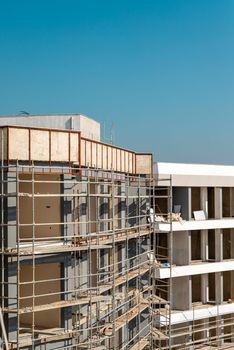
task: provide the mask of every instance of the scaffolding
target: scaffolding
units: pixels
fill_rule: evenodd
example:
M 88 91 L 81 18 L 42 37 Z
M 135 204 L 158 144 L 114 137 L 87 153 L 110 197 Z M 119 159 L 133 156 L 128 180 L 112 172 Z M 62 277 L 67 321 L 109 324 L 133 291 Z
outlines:
M 154 182 L 151 176 L 137 176 L 90 168 L 79 168 L 72 165 L 58 165 L 35 163 L 27 164 L 17 161 L 1 165 L 1 299 L 3 315 L 7 330 L 10 349 L 45 349 L 48 344 L 55 344 L 55 349 L 111 349 L 116 350 L 125 349 L 138 350 L 152 347 L 152 289 L 151 284 L 153 267 L 149 262 L 149 256 L 154 253 L 152 242 L 153 231 L 147 211 L 147 206 L 154 201 Z
M 173 258 L 172 254 L 173 250 L 172 211 L 172 184 L 171 177 L 157 180 L 157 186 L 154 187 L 153 194 L 153 212 L 155 216 L 153 219 L 153 244 L 155 255 L 155 259 L 153 264 L 156 269 L 163 265 L 169 267 L 170 275 L 167 280 L 157 278 L 154 273 L 152 284 L 152 312 L 153 316 L 152 329 L 152 337 L 153 347 L 156 349 L 171 349 L 171 319 L 172 281 L 172 270 Z M 157 217 L 163 218 L 171 226 L 169 231 L 165 236 L 165 233 L 160 231 L 157 224 Z
M 126 174 L 91 168 L 82 168 L 72 165 L 50 164 L 14 162 L 7 164 L 2 162 L 1 173 L 1 306 L 10 349 L 21 349 L 44 350 L 50 347 L 55 349 L 104 350 L 130 350 L 153 349 L 157 350 L 214 349 L 233 349 L 233 341 L 234 318 L 233 314 L 223 316 L 219 312 L 220 305 L 216 305 L 218 316 L 197 320 L 195 316 L 197 309 L 210 306 L 192 303 L 193 318 L 187 322 L 174 324 L 171 317 L 178 311 L 173 310 L 173 279 L 172 275 L 173 261 L 173 191 L 171 178 L 156 180 L 150 176 Z M 156 278 L 155 271 L 160 265 L 169 268 L 169 278 L 165 279 Z M 169 232 L 160 231 L 155 215 L 163 217 L 170 226 Z M 6 337 L 3 333 L 4 345 L 7 350 Z

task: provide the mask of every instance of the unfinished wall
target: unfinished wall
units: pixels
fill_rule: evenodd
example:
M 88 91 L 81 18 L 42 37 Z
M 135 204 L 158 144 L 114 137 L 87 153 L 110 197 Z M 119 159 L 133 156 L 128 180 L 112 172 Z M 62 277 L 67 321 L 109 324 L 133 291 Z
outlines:
M 151 174 L 152 172 L 152 154 L 136 154 L 136 173 L 139 174 Z
M 61 229 L 60 225 L 54 225 L 52 224 L 61 222 L 61 199 L 57 196 L 54 197 L 50 194 L 60 195 L 60 183 L 55 183 L 61 179 L 58 175 L 35 175 L 35 180 L 34 195 L 45 194 L 45 197 L 35 197 L 34 200 L 35 206 L 33 209 L 32 187 L 32 176 L 29 174 L 23 174 L 18 177 L 20 178 L 19 191 L 25 195 L 19 197 L 19 221 L 21 225 L 28 224 L 32 224 L 33 218 L 33 210 L 34 208 L 35 222 L 37 224 L 44 223 L 48 223 L 48 225 L 39 226 L 35 226 L 35 238 L 43 238 L 57 237 L 58 240 L 61 233 Z M 28 238 L 32 238 L 33 234 L 33 226 L 20 226 L 20 238 L 27 241 Z M 51 195 L 46 197 L 46 193 Z
M 76 132 L 61 130 L 32 129 L 25 127 L 8 127 L 8 156 L 10 160 L 40 161 L 69 162 L 77 163 L 81 160 L 79 158 L 80 148 L 80 133 Z
M 136 173 L 143 174 L 149 174 L 148 164 L 147 166 L 148 157 L 144 168 L 139 166 L 136 170 L 136 153 L 110 145 L 98 142 L 93 140 L 88 139 L 81 137 L 81 166 L 97 168 L 105 170 L 112 170 L 125 173 Z M 152 160 L 152 154 L 151 156 L 151 162 Z
M 56 302 L 61 300 L 61 284 L 60 280 L 61 276 L 61 267 L 59 263 L 46 264 L 35 265 L 35 287 L 34 291 L 35 295 L 34 304 L 36 306 Z M 27 283 L 20 286 L 20 298 L 30 297 L 26 299 L 21 299 L 20 304 L 20 308 L 28 307 L 32 307 L 33 303 L 32 294 L 33 296 L 33 284 L 31 283 L 33 279 L 33 265 L 22 265 L 20 271 L 20 281 L 23 283 Z M 48 309 L 41 312 L 35 312 L 35 327 L 38 328 L 40 327 L 45 328 L 61 327 L 61 318 L 60 309 L 50 310 L 48 306 Z M 21 327 L 26 326 L 32 327 L 32 313 L 27 313 L 20 316 L 20 321 Z M 52 281 L 52 279 L 57 279 L 57 281 Z M 45 296 L 39 296 L 45 294 Z M 46 282 L 39 282 L 44 281 Z
M 175 310 L 187 310 L 191 308 L 192 304 L 192 294 L 191 285 L 192 287 L 191 281 L 192 283 L 191 277 L 185 276 L 182 277 L 172 278 L 172 308 Z
M 189 265 L 191 262 L 191 232 L 189 231 L 177 231 L 173 236 L 173 263 L 179 266 L 185 265 Z

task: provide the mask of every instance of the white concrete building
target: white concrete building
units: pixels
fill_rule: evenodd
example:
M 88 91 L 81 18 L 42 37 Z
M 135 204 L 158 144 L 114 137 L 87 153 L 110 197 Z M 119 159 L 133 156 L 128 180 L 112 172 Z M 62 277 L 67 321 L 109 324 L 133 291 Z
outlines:
M 157 235 L 156 244 L 155 293 L 161 305 L 157 305 L 155 321 L 155 345 L 160 349 L 234 349 L 234 166 L 209 165 L 197 164 L 155 163 L 154 168 L 154 173 L 157 183 L 155 198 L 155 207 L 156 217 L 155 230 Z

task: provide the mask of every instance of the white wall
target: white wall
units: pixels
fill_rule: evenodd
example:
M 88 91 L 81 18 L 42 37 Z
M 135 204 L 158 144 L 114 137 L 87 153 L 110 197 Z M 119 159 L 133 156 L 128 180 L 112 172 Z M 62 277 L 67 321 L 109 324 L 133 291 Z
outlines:
M 31 115 L 27 116 L 23 115 L 13 116 L 0 116 L 0 125 L 16 125 L 32 127 L 48 128 L 59 129 L 80 130 L 83 137 L 85 137 L 99 141 L 100 141 L 100 123 L 90 118 L 80 114 L 54 114 L 52 115 Z
M 187 187 L 191 186 L 206 187 L 208 186 L 213 187 L 219 186 L 220 187 L 234 187 L 234 166 L 224 165 L 195 164 L 173 163 L 167 163 L 159 162 L 154 164 L 154 174 L 156 178 L 161 179 L 167 179 L 172 178 L 172 185 L 175 186 Z M 163 185 L 166 185 L 165 181 Z

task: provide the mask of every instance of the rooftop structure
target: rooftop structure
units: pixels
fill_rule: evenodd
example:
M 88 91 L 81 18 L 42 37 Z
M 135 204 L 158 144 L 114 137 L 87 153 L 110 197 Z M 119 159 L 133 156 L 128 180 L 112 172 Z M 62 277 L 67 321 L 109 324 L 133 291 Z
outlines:
M 82 114 L 72 114 L 54 114 L 40 115 L 23 114 L 7 116 L 0 116 L 0 125 L 14 125 L 32 127 L 41 128 L 56 129 L 79 130 L 82 134 L 83 137 L 86 137 L 92 140 L 101 141 L 100 123 L 91 118 L 86 116 Z

